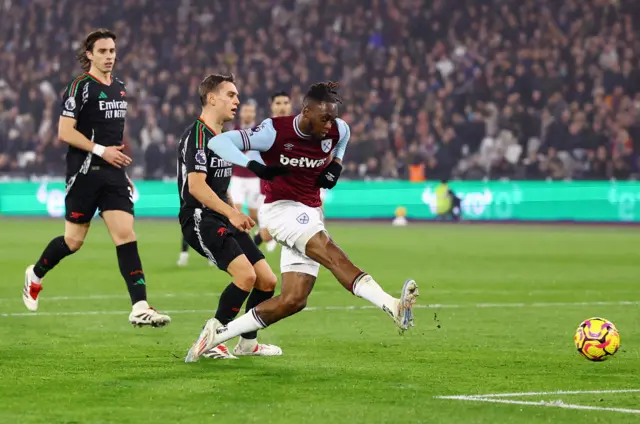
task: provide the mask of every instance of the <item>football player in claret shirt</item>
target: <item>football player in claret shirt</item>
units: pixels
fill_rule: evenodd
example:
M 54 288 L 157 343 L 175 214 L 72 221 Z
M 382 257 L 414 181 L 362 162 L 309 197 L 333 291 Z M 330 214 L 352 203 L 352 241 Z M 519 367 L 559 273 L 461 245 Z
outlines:
M 222 131 L 223 124 L 233 119 L 239 103 L 238 94 L 233 75 L 210 75 L 201 82 L 199 90 L 203 113 L 181 136 L 178 148 L 178 188 L 180 196 L 180 207 L 179 218 L 184 238 L 192 248 L 234 279 L 222 292 L 215 316 L 219 322 L 228 323 L 235 317 L 246 300 L 248 311 L 273 296 L 277 278 L 248 233 L 255 224 L 251 218 L 235 208 L 228 194 L 233 164 L 221 158 L 207 148 L 208 141 Z M 234 359 L 238 356 L 274 356 L 283 354 L 278 346 L 258 343 L 256 329 L 242 333 L 232 355 L 224 344 L 213 346 L 203 353 L 208 357 L 222 359 Z
M 38 310 L 39 293 L 42 288 L 42 279 L 63 259 L 80 249 L 88 233 L 93 216 L 98 209 L 116 247 L 119 268 L 127 286 L 133 307 L 128 320 L 135 326 L 163 326 L 170 323 L 170 317 L 155 310 L 147 304 L 146 279 L 143 271 L 134 230 L 134 210 L 132 198 L 132 184 L 124 170 L 132 161 L 123 152 L 123 134 L 127 109 L 126 88 L 122 81 L 112 77 L 112 72 L 116 59 L 116 35 L 109 30 L 100 29 L 90 33 L 83 42 L 77 57 L 85 72 L 73 80 L 64 91 L 58 131 L 58 137 L 69 145 L 66 160 L 65 235 L 54 238 L 48 245 L 37 262 L 26 269 L 22 300 L 30 311 Z
M 394 298 L 383 290 L 373 277 L 354 265 L 329 236 L 324 226 L 321 207 L 320 188 L 332 189 L 336 184 L 342 169 L 341 163 L 350 135 L 349 125 L 337 117 L 340 100 L 336 91 L 337 83 L 315 83 L 305 96 L 301 115 L 268 119 L 252 130 L 230 131 L 212 138 L 208 144 L 209 149 L 223 159 L 248 168 L 264 179 L 272 179 L 276 166 L 288 170 L 288 174 L 274 178 L 265 187 L 265 202 L 258 215 L 265 220 L 270 233 L 282 246 L 281 261 L 282 283 L 281 294 L 260 304 L 244 315 L 226 324 L 214 318 L 208 320 L 186 357 L 185 362 L 194 362 L 206 351 L 242 333 L 263 328 L 304 309 L 309 295 L 312 290 L 321 265 L 329 269 L 340 283 L 353 294 L 369 301 L 384 311 L 391 317 L 401 333 L 413 325 L 412 308 L 418 295 L 418 287 L 414 280 L 405 281 L 399 298 Z M 264 163 L 249 159 L 242 151 L 259 150 Z

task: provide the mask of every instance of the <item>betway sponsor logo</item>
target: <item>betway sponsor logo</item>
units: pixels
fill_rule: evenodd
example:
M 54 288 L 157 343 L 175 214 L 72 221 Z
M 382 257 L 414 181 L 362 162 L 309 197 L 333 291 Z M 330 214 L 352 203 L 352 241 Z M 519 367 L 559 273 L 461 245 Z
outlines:
M 311 159 L 306 157 L 296 158 L 292 158 L 286 157 L 283 153 L 280 156 L 280 164 L 285 165 L 295 166 L 303 168 L 314 168 L 319 167 L 325 164 L 327 158 L 319 159 Z
M 99 103 L 99 110 L 101 111 L 114 110 L 118 109 L 122 110 L 123 109 L 127 109 L 127 105 L 128 105 L 127 101 L 118 101 L 114 100 L 108 101 L 100 100 Z

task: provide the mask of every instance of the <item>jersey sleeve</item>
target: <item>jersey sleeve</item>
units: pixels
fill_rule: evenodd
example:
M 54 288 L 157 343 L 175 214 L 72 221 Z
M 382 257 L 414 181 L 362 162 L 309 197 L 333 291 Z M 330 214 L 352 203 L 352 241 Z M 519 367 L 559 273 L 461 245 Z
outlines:
M 79 113 L 88 97 L 88 92 L 85 93 L 89 87 L 86 87 L 86 81 L 75 79 L 65 90 L 62 97 L 61 108 L 62 108 L 61 115 L 63 117 L 69 117 L 77 120 Z
M 338 142 L 336 145 L 334 153 L 334 158 L 342 160 L 344 156 L 346 149 L 348 143 L 350 138 L 350 129 L 348 124 L 344 121 L 340 119 L 336 120 L 340 137 Z
M 206 137 L 205 130 L 201 124 L 197 124 L 189 134 L 184 142 L 186 143 L 184 150 L 184 160 L 187 170 L 187 174 L 195 172 L 207 174 L 208 172 L 207 164 L 208 160 L 206 149 Z
M 260 153 L 260 152 L 253 150 L 246 152 L 246 156 L 250 159 L 248 160 L 253 160 L 262 164 L 265 165 L 264 161 L 261 156 Z
M 223 159 L 245 168 L 251 159 L 243 153 L 250 150 L 265 152 L 269 150 L 274 144 L 276 137 L 276 132 L 271 119 L 266 119 L 258 126 L 252 129 L 227 131 L 214 137 L 208 142 L 208 148 Z

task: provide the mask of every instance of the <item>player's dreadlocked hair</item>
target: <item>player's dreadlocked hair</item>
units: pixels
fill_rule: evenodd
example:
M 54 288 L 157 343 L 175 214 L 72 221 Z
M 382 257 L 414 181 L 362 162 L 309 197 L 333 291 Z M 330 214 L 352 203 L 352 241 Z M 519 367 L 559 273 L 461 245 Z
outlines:
M 212 74 L 208 76 L 201 82 L 198 91 L 202 107 L 207 104 L 207 95 L 212 92 L 216 90 L 221 83 L 226 82 L 235 83 L 235 77 L 233 73 L 228 75 L 216 74 Z
M 339 96 L 337 92 L 337 88 L 339 87 L 339 83 L 329 81 L 331 82 L 324 82 L 313 84 L 309 89 L 307 93 L 304 98 L 305 105 L 309 100 L 314 100 L 319 102 L 338 103 L 343 103 Z
M 91 63 L 86 54 L 88 52 L 93 52 L 93 49 L 96 42 L 101 39 L 112 39 L 115 43 L 116 37 L 115 33 L 107 29 L 102 28 L 93 31 L 87 35 L 85 39 L 79 49 L 76 55 L 77 60 L 80 62 L 82 69 L 86 72 L 90 71 Z

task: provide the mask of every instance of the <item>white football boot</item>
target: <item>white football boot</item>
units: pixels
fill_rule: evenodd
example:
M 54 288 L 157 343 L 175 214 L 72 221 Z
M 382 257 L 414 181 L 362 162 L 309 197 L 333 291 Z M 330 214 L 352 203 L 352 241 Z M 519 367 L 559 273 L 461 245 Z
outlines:
M 203 357 L 211 359 L 238 359 L 237 357 L 230 353 L 226 345 L 223 343 L 215 347 L 206 351 L 202 355 Z
M 410 279 L 404 283 L 401 296 L 398 300 L 397 308 L 394 316 L 394 320 L 398 328 L 400 334 L 403 334 L 409 327 L 413 327 L 414 325 L 412 309 L 414 304 L 416 303 L 416 299 L 419 295 L 418 287 L 415 281 Z
M 281 356 L 283 353 L 281 348 L 277 346 L 269 344 L 261 344 L 254 341 L 249 342 L 242 340 L 234 347 L 233 354 L 236 356 Z
M 25 271 L 25 281 L 22 294 L 23 301 L 28 310 L 33 312 L 37 311 L 39 302 L 38 296 L 40 291 L 42 290 L 42 284 L 33 281 L 35 276 L 33 272 L 34 265 L 29 265 Z
M 162 327 L 167 325 L 171 322 L 171 318 L 167 315 L 158 312 L 145 301 L 140 301 L 133 305 L 132 311 L 129 316 L 130 323 L 137 327 L 149 326 L 156 327 Z
M 215 339 L 217 329 L 224 326 L 216 319 L 212 318 L 207 321 L 202 329 L 198 339 L 195 341 L 185 357 L 185 362 L 189 363 L 198 361 L 199 357 L 216 346 Z

